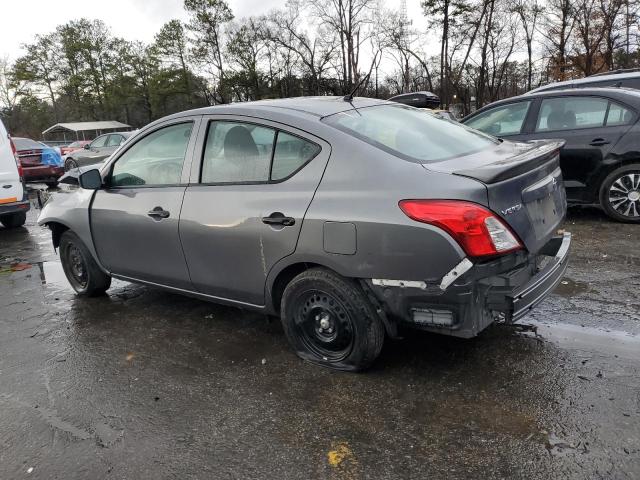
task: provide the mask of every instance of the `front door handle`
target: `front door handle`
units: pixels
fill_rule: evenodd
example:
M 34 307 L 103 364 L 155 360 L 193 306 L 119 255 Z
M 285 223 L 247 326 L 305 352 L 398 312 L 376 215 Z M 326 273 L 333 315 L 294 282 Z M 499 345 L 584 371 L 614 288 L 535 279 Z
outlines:
M 295 224 L 295 219 L 291 217 L 283 216 L 285 215 L 279 212 L 275 212 L 267 217 L 262 217 L 262 222 L 268 225 L 276 225 L 291 226 Z
M 160 219 L 167 218 L 170 216 L 170 212 L 163 209 L 162 207 L 158 206 L 148 212 L 147 215 L 153 218 L 158 220 Z
M 610 143 L 610 142 L 602 138 L 595 138 L 597 139 L 593 139 L 590 143 L 591 146 L 602 146 Z

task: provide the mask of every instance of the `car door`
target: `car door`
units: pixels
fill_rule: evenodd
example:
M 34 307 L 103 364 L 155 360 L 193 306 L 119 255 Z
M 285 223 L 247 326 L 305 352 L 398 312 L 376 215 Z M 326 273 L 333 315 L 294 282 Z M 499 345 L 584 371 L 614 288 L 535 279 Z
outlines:
M 629 121 L 634 115 L 631 110 L 606 98 L 594 96 L 556 95 L 542 98 L 533 131 L 527 138 L 534 139 L 562 139 L 566 141 L 561 153 L 560 163 L 568 196 L 571 200 L 588 200 L 585 196 L 588 191 L 587 186 L 592 176 L 600 170 L 603 160 L 611 148 L 630 127 Z
M 505 104 L 501 104 L 483 111 L 472 117 L 463 121 L 464 124 L 488 134 L 501 138 L 518 141 L 519 140 L 526 140 L 525 126 L 528 115 L 531 110 L 535 100 L 533 99 L 528 99 Z
M 190 164 L 199 118 L 192 117 L 177 119 L 157 126 L 137 139 L 108 164 L 104 187 L 96 192 L 91 208 L 91 230 L 98 257 L 104 266 L 114 275 L 188 290 L 192 289 L 178 233 L 179 216 L 190 169 Z
M 200 152 L 196 154 L 191 180 L 186 192 L 180 220 L 180 235 L 192 281 L 197 290 L 208 295 L 254 305 L 264 305 L 265 282 L 268 272 L 277 261 L 294 252 L 304 216 L 322 176 L 330 154 L 330 147 L 326 142 L 299 130 L 271 122 L 240 117 L 208 117 L 201 128 Z

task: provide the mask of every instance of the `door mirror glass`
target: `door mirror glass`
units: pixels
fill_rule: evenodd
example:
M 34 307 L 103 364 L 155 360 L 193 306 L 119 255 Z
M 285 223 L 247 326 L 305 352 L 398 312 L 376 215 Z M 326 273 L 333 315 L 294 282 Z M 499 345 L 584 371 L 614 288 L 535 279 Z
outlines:
M 88 150 L 90 148 L 90 144 L 85 144 L 83 148 L 86 150 Z
M 82 173 L 79 177 L 79 182 L 80 186 L 84 189 L 91 190 L 97 190 L 101 188 L 102 184 L 102 178 L 99 169 L 92 169 Z
M 498 135 L 502 136 L 507 135 L 519 134 L 521 132 L 531 101 L 525 101 L 498 107 L 479 114 L 468 121 L 464 123 L 471 127 L 491 135 Z

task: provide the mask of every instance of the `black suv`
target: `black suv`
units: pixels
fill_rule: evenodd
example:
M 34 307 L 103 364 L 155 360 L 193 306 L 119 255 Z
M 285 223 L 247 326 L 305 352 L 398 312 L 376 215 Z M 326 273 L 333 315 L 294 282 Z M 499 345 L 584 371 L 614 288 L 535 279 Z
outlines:
M 560 163 L 569 202 L 575 204 L 600 204 L 609 216 L 620 221 L 640 223 L 640 125 L 638 121 L 640 109 L 640 91 L 624 88 L 584 88 L 567 90 L 553 90 L 515 97 L 493 103 L 478 110 L 462 120 L 464 124 L 497 137 L 515 141 L 524 141 L 544 139 L 562 139 L 567 142 L 561 151 Z

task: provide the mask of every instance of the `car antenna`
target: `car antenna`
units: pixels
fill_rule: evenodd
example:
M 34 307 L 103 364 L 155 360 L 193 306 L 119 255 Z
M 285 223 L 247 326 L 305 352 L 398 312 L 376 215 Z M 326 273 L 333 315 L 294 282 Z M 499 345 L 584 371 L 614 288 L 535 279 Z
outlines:
M 356 86 L 351 92 L 343 97 L 343 100 L 347 102 L 352 103 L 352 101 L 356 92 L 358 91 L 362 84 L 368 81 L 372 72 L 373 67 L 377 58 L 378 52 L 375 53 L 370 69 L 368 73 Z M 355 110 L 355 106 L 351 105 Z

